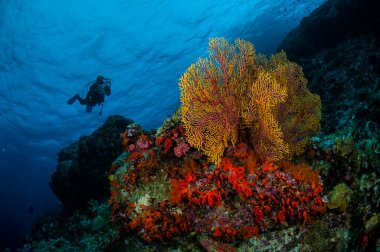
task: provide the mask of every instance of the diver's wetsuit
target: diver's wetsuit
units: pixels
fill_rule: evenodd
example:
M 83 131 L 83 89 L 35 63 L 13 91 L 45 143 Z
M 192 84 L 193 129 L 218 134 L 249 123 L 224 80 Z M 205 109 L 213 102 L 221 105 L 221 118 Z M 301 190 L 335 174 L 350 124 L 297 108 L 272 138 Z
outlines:
M 103 103 L 104 101 L 104 92 L 101 91 L 103 83 L 100 84 L 96 83 L 92 85 L 91 84 L 89 92 L 87 94 L 85 99 L 81 98 L 80 96 L 77 98 L 81 105 L 86 105 L 86 112 L 91 112 L 93 107 L 96 105 L 99 105 Z
M 98 76 L 97 80 L 91 85 L 87 94 L 85 98 L 84 99 L 78 94 L 77 94 L 67 101 L 67 104 L 72 105 L 77 99 L 81 105 L 86 105 L 86 112 L 91 112 L 93 107 L 96 105 L 102 105 L 105 99 L 105 95 L 110 95 L 111 91 L 110 87 L 109 86 L 105 87 L 103 86 L 106 82 L 104 81 L 105 79 L 109 85 L 111 79 L 106 79 L 102 76 Z

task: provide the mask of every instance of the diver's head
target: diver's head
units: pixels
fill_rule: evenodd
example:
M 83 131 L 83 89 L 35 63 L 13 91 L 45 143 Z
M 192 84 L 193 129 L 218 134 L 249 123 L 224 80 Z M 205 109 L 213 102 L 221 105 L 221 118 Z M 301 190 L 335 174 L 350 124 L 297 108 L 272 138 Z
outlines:
M 104 94 L 108 96 L 111 94 L 111 88 L 109 86 L 105 86 L 103 90 L 104 90 Z
M 98 76 L 97 77 L 96 82 L 101 83 L 104 81 L 104 77 L 100 75 Z

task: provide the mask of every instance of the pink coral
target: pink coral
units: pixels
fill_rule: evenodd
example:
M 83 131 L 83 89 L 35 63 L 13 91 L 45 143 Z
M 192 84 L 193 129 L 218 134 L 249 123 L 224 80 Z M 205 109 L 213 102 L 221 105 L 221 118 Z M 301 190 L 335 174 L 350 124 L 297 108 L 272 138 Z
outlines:
M 130 144 L 128 148 L 130 152 L 131 150 L 131 153 L 134 149 L 135 151 L 135 147 L 136 148 L 134 144 Z
M 137 147 L 142 150 L 149 148 L 149 144 L 148 141 L 143 140 L 145 139 L 140 138 L 136 143 Z
M 177 157 L 180 157 L 188 152 L 190 148 L 188 144 L 183 141 L 182 141 L 175 147 L 174 148 L 174 152 Z

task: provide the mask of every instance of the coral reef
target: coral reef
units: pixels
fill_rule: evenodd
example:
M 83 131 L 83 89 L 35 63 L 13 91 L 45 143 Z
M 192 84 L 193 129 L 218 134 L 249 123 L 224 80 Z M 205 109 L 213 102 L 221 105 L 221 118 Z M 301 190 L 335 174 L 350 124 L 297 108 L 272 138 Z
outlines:
M 121 154 L 123 150 L 118 132 L 124 131 L 126 126 L 134 122 L 130 119 L 127 119 L 121 116 L 110 116 L 106 121 L 103 126 L 98 129 L 89 136 L 83 136 L 76 142 L 61 150 L 58 155 L 58 162 L 56 170 L 51 177 L 50 186 L 59 199 L 63 202 L 65 206 L 74 208 L 81 207 L 85 207 L 90 199 L 95 199 L 99 200 L 109 196 L 107 175 L 109 171 L 110 166 L 117 156 Z
M 212 43 L 211 59 L 201 60 L 189 69 L 186 81 L 198 91 L 198 100 L 189 106 L 201 107 L 203 102 L 230 101 L 226 107 L 210 107 L 198 114 L 200 119 L 213 111 L 218 117 L 210 114 L 210 125 L 222 118 L 235 127 L 229 117 L 220 117 L 222 112 L 236 111 L 235 106 L 246 109 L 235 115 L 239 120 L 236 132 L 224 136 L 227 144 L 221 143 L 216 155 L 211 147 L 202 149 L 189 141 L 189 128 L 182 118 L 181 112 L 188 116 L 186 109 L 177 111 L 157 132 L 146 132 L 136 124 L 131 124 L 113 134 L 121 134 L 124 151 L 112 164 L 108 178 L 111 188 L 111 199 L 100 208 L 109 210 L 82 212 L 58 220 L 47 220 L 36 228 L 24 247 L 24 251 L 57 250 L 67 247 L 71 251 L 101 251 L 107 249 L 111 251 L 378 251 L 380 247 L 380 214 L 379 101 L 379 53 L 378 26 L 378 1 L 330 0 L 308 18 L 303 20 L 300 27 L 285 40 L 287 53 L 302 66 L 311 90 L 319 94 L 323 103 L 322 131 L 307 144 L 319 125 L 318 98 L 306 89 L 306 81 L 299 65 L 288 61 L 282 52 L 268 59 L 260 55 L 246 58 L 250 44 L 227 44 L 220 40 Z M 240 61 L 262 68 L 251 81 L 255 81 L 237 106 L 235 96 L 242 93 L 222 97 L 225 79 L 217 74 L 217 58 L 218 52 L 232 81 L 239 78 Z M 306 151 L 290 160 L 269 161 L 261 158 L 272 151 L 267 150 L 260 153 L 253 145 L 255 139 L 262 137 L 243 123 L 243 117 L 251 118 L 257 113 L 265 114 L 267 126 L 273 131 L 267 143 L 258 142 L 263 150 L 274 141 L 280 152 L 278 158 Z M 285 86 L 287 92 L 307 92 L 305 96 L 281 96 Z M 286 119 L 278 111 L 291 111 L 299 120 Z M 216 82 L 222 84 L 216 96 L 210 97 Z M 301 90 L 291 89 L 287 81 L 304 86 Z M 200 88 L 190 81 L 196 77 L 203 81 Z M 265 99 L 265 93 L 278 94 L 274 99 Z M 270 106 L 259 109 L 259 103 L 274 102 Z M 200 126 L 194 142 L 204 135 Z M 278 138 L 290 146 L 287 153 Z M 256 108 L 256 112 L 247 110 L 247 103 Z M 315 114 L 314 120 L 308 121 L 307 113 Z M 253 95 L 261 92 L 262 99 L 257 98 Z M 186 102 L 194 98 L 190 92 L 187 98 Z M 276 140 L 277 127 L 282 130 Z M 297 111 L 300 103 L 305 107 Z M 224 134 L 222 126 L 218 132 Z
M 235 145 L 238 141 L 248 143 L 263 160 L 277 161 L 283 158 L 302 153 L 309 137 L 317 133 L 320 127 L 319 123 L 321 116 L 321 102 L 318 96 L 310 93 L 306 86 L 307 82 L 303 75 L 302 70 L 298 65 L 289 61 L 284 52 L 273 56 L 269 59 L 262 55 L 256 56 L 254 48 L 250 42 L 238 39 L 232 46 L 223 38 L 212 38 L 209 43 L 209 58 L 199 59 L 197 63 L 190 66 L 180 80 L 182 121 L 188 142 L 193 146 L 204 152 L 212 162 L 219 163 L 226 148 Z
M 319 172 L 323 175 L 325 188 L 335 199 L 327 205 L 331 207 L 340 201 L 344 215 L 350 224 L 348 246 L 361 251 L 374 251 L 379 248 L 380 244 L 379 226 L 375 224 L 377 215 L 380 211 L 380 168 L 379 147 L 380 137 L 379 130 L 380 124 L 379 119 L 380 47 L 380 20 L 377 14 L 380 9 L 379 1 L 339 0 L 329 0 L 301 22 L 301 25 L 289 34 L 280 47 L 286 51 L 291 59 L 302 65 L 305 75 L 309 81 L 309 88 L 320 95 L 323 105 L 322 131 L 317 137 L 313 138 L 313 143 L 305 153 L 307 158 L 316 166 L 324 168 Z M 333 189 L 343 187 L 347 193 L 339 194 Z M 336 213 L 339 207 L 328 211 Z M 346 200 L 349 195 L 351 199 L 350 205 Z M 344 197 L 335 197 L 340 195 Z
M 310 136 L 319 129 L 320 111 L 320 99 L 309 92 L 300 67 L 288 61 L 284 52 L 268 59 L 258 55 L 258 63 L 254 64 L 254 46 L 247 41 L 236 40 L 234 46 L 229 45 L 224 38 L 210 39 L 210 59 L 200 60 L 189 68 L 180 81 L 182 107 L 159 130 L 156 134 L 145 132 L 136 124 L 129 124 L 121 135 L 125 151 L 113 164 L 110 173 L 111 197 L 108 203 L 112 206 L 111 221 L 127 234 L 135 233 L 144 241 L 149 243 L 166 241 L 193 233 L 197 236 L 207 237 L 222 243 L 247 240 L 269 229 L 296 224 L 308 225 L 312 218 L 325 212 L 322 182 L 317 171 L 304 163 L 294 164 L 289 161 L 273 162 L 302 152 Z M 190 148 L 189 144 L 198 148 Z
M 185 133 L 180 123 L 173 128 L 169 128 L 157 135 L 145 135 L 142 129 L 135 124 L 129 125 L 125 132 L 121 134 L 126 151 L 114 162 L 109 179 L 111 184 L 111 198 L 108 203 L 112 205 L 111 221 L 127 233 L 137 234 L 142 240 L 148 243 L 170 241 L 177 237 L 187 239 L 192 235 L 199 237 L 201 246 L 205 245 L 203 239 L 207 237 L 220 246 L 229 242 L 248 240 L 265 231 L 297 224 L 307 226 L 313 218 L 325 212 L 322 183 L 317 171 L 304 163 L 294 164 L 288 161 L 276 164 L 267 161 L 263 163 L 246 144 L 241 143 L 234 147 L 230 146 L 219 164 L 211 163 L 202 152 L 195 149 L 188 149 L 184 155 L 175 155 L 175 148 L 187 141 L 183 138 Z
M 118 235 L 118 231 L 113 228 L 109 220 L 110 208 L 108 204 L 100 204 L 96 201 L 90 201 L 87 210 L 78 210 L 69 216 L 61 216 L 55 219 L 51 217 L 47 217 L 39 220 L 37 224 L 35 225 L 33 234 L 25 239 L 25 243 L 21 251 L 25 252 L 32 251 L 105 251 L 112 242 Z

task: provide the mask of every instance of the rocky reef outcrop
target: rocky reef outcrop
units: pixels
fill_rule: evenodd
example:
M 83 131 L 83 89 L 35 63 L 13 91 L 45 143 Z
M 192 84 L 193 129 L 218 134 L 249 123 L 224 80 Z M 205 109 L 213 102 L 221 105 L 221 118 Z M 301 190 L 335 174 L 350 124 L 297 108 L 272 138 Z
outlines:
M 332 48 L 336 46 L 344 40 L 360 34 L 377 34 L 378 37 L 380 33 L 380 18 L 378 14 L 380 10 L 380 2 L 376 0 L 328 0 L 313 12 L 310 16 L 303 18 L 299 26 L 289 33 L 280 45 L 280 48 L 285 50 L 291 59 L 295 59 L 314 56 L 314 54 L 326 49 Z
M 120 135 L 125 129 L 127 125 L 133 123 L 132 119 L 127 119 L 121 116 L 110 116 L 103 125 L 89 136 L 83 136 L 77 141 L 61 150 L 58 155 L 58 162 L 56 170 L 51 177 L 50 187 L 66 207 L 74 207 L 74 208 L 86 206 L 87 202 L 91 199 L 101 199 L 109 197 L 109 193 L 108 172 L 112 163 L 123 150 L 121 143 Z
M 341 227 L 340 236 L 348 233 L 345 247 L 358 248 L 359 251 L 375 251 L 380 241 L 378 216 L 380 211 L 379 189 L 380 183 L 380 108 L 380 19 L 378 14 L 380 10 L 380 2 L 371 0 L 329 0 L 316 10 L 308 17 L 303 19 L 299 27 L 289 33 L 278 49 L 285 50 L 289 57 L 302 66 L 306 77 L 309 82 L 308 87 L 314 92 L 320 95 L 322 102 L 322 130 L 319 136 L 313 139 L 314 145 L 306 155 L 313 159 L 314 165 L 319 168 L 324 181 L 325 187 L 329 193 L 328 214 L 336 220 L 336 227 Z

